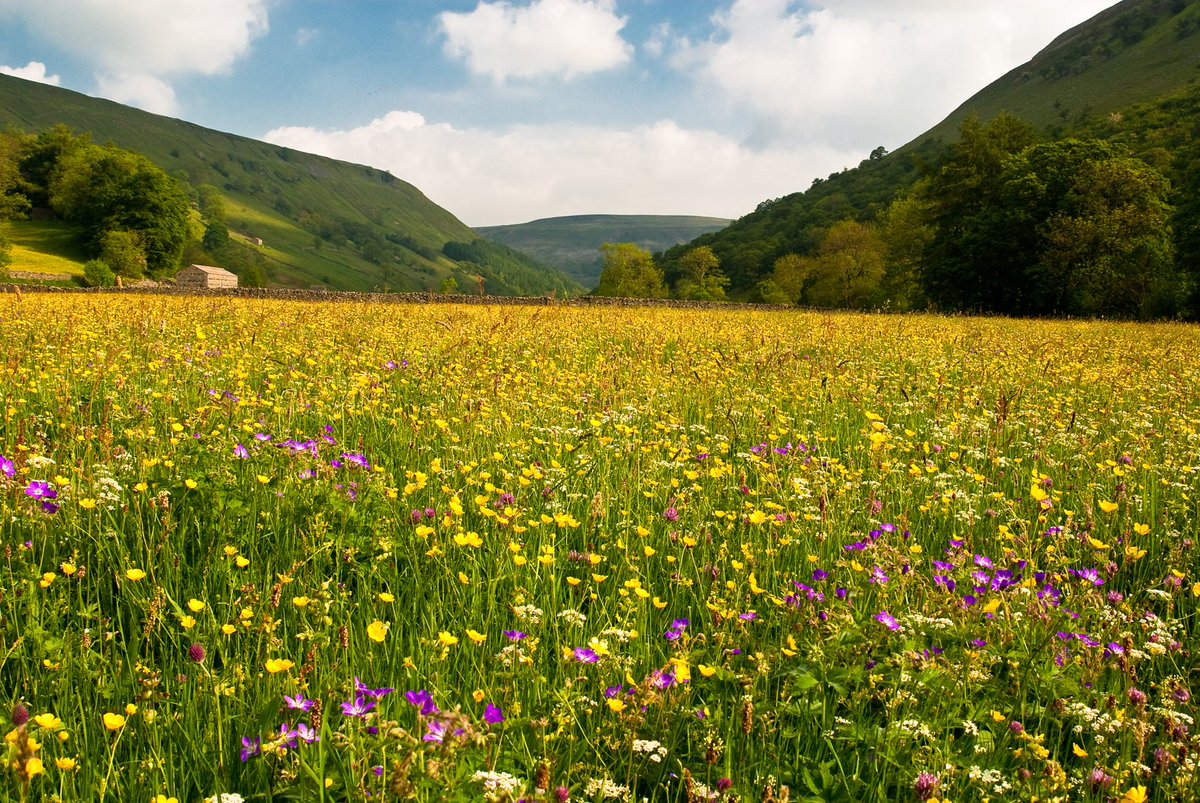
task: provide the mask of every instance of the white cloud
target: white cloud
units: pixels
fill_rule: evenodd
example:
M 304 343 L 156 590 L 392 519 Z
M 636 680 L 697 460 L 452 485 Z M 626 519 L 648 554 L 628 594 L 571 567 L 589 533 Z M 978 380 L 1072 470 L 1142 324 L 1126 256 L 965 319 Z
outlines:
M 547 75 L 562 75 L 568 78 L 618 67 L 630 61 L 634 49 L 619 35 L 627 19 L 615 15 L 614 0 L 534 0 L 528 5 L 519 6 L 501 0 L 497 2 L 479 2 L 474 11 L 466 13 L 444 12 L 438 16 L 441 30 L 446 39 L 444 49 L 451 58 L 464 60 L 471 72 L 492 77 L 497 83 L 512 78 L 527 79 Z
M 123 73 L 114 75 L 103 74 L 97 75 L 98 92 L 104 97 L 119 103 L 134 105 L 147 111 L 170 116 L 178 114 L 178 105 L 174 91 L 169 84 L 151 75 L 144 73 Z
M 171 77 L 192 74 L 210 75 L 228 70 L 238 58 L 247 53 L 253 40 L 268 31 L 267 0 L 172 0 L 168 2 L 147 2 L 143 0 L 39 0 L 36 4 L 22 0 L 0 0 L 0 17 L 16 17 L 23 20 L 31 30 L 86 62 L 95 72 L 101 89 L 113 88 L 123 102 L 163 108 L 170 88 L 164 82 Z M 174 93 L 169 93 L 172 105 Z
M 558 215 L 593 213 L 691 214 L 736 217 L 752 210 L 759 202 L 807 187 L 813 176 L 826 174 L 862 158 L 830 147 L 754 151 L 725 136 L 711 131 L 684 129 L 669 120 L 628 130 L 569 125 L 521 126 L 498 132 L 428 122 L 421 114 L 398 110 L 358 128 L 342 131 L 326 131 L 305 127 L 279 128 L 264 135 L 264 141 L 384 169 L 417 186 L 436 202 L 471 225 L 505 224 Z
M 8 75 L 54 86 L 58 86 L 60 82 L 60 75 L 47 75 L 45 63 L 31 61 L 24 67 L 0 66 L 0 74 Z
M 942 0 L 830 0 L 804 5 L 786 0 L 737 0 L 711 18 L 718 32 L 704 42 L 678 41 L 673 64 L 696 77 L 703 86 L 752 114 L 761 141 L 838 141 L 858 151 L 879 144 L 895 147 L 933 125 L 980 88 L 1026 60 L 1058 34 L 1112 4 L 1113 0 L 1061 0 L 1050 5 L 1041 0 L 981 0 L 967 3 Z

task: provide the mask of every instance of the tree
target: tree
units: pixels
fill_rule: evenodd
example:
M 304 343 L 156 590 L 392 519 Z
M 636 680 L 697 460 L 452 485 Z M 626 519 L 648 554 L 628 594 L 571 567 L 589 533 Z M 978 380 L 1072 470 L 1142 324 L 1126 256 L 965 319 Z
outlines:
M 904 311 L 924 306 L 924 295 L 921 284 L 924 255 L 933 238 L 934 230 L 929 221 L 929 208 L 919 188 L 893 202 L 878 216 L 879 232 L 885 247 L 885 273 L 882 283 L 882 293 L 889 308 Z
M 177 182 L 143 156 L 110 146 L 87 145 L 69 152 L 63 156 L 51 182 L 51 205 L 62 218 L 79 226 L 83 240 L 92 253 L 99 253 L 103 235 L 110 231 L 133 231 L 141 236 L 150 273 L 158 274 L 177 268 L 188 238 L 189 205 L 186 194 Z
M 144 276 L 147 263 L 145 252 L 140 236 L 137 232 L 123 231 L 112 231 L 104 233 L 101 240 L 100 257 L 115 274 L 127 279 L 138 280 Z
M 1169 222 L 1173 211 L 1167 201 L 1170 186 L 1161 173 L 1106 142 L 1068 140 L 1032 146 L 1008 165 L 1005 198 L 1022 208 L 1008 212 L 1035 229 L 1036 239 L 1028 256 L 1027 282 L 1039 290 L 1022 312 L 1133 317 L 1150 317 L 1174 314 L 1178 304 Z
M 774 263 L 772 276 L 770 280 L 775 290 L 787 299 L 787 303 L 798 303 L 803 296 L 806 285 L 812 271 L 813 261 L 810 257 L 805 257 L 792 253 L 777 258 Z
M 34 208 L 50 207 L 51 183 L 61 161 L 69 155 L 87 146 L 90 141 L 89 135 L 75 136 L 65 124 L 60 124 L 22 142 L 20 153 L 20 170 L 25 193 Z
M 22 184 L 18 158 L 19 141 L 16 137 L 0 134 L 0 220 L 23 219 L 31 206 L 26 196 L 22 191 Z
M 656 267 L 650 252 L 630 243 L 613 244 L 605 242 L 600 249 L 604 259 L 599 285 L 593 293 L 598 296 L 644 298 L 664 298 L 667 294 L 662 272 Z
M 879 298 L 879 285 L 885 274 L 884 245 L 875 225 L 847 219 L 836 224 L 827 231 L 820 243 L 811 264 L 811 282 L 805 293 L 806 300 L 812 305 L 844 308 L 865 308 Z
M 756 286 L 756 293 L 757 299 L 763 303 L 780 306 L 792 305 L 793 301 L 776 283 L 773 279 L 766 279 L 759 282 Z
M 197 187 L 198 206 L 202 217 L 210 222 L 227 223 L 227 216 L 224 199 L 218 188 L 209 184 L 204 184 Z
M 676 296 L 682 299 L 707 301 L 722 300 L 725 296 L 725 289 L 730 282 L 720 271 L 720 261 L 709 246 L 700 246 L 686 252 L 679 261 L 681 276 L 676 286 Z
M 213 254 L 217 254 L 227 247 L 230 242 L 229 234 L 226 225 L 218 220 L 214 220 L 205 227 L 205 231 L 201 242 L 204 248 Z
M 93 259 L 86 262 L 84 266 L 84 283 L 91 287 L 106 287 L 113 286 L 116 282 L 116 276 L 105 261 L 98 259 Z
M 929 205 L 929 221 L 935 232 L 925 253 L 925 266 L 922 278 L 923 288 L 931 300 L 945 307 L 963 309 L 979 308 L 1007 312 L 1019 307 L 1023 288 L 1012 279 L 1023 267 L 1013 257 L 1002 222 L 998 216 L 1006 159 L 1034 143 L 1034 132 L 1029 126 L 1010 114 L 1001 114 L 985 126 L 973 115 L 961 124 L 959 139 L 947 160 L 925 185 L 921 198 Z
M 441 294 L 446 295 L 453 295 L 458 291 L 459 287 L 457 280 L 452 275 L 443 280 L 440 287 Z

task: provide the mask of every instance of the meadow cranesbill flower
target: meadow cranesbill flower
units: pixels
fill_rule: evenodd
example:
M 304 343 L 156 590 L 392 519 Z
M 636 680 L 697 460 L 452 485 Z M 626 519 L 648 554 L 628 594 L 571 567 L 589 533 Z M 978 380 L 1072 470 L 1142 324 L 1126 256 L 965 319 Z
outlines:
M 406 700 L 413 706 L 418 708 L 421 716 L 430 716 L 439 713 L 439 708 L 434 704 L 431 693 L 424 689 L 414 691 L 409 691 L 404 694 Z
M 500 708 L 489 702 L 486 706 L 483 716 L 483 720 L 490 725 L 496 725 L 504 722 L 505 719 Z
M 307 744 L 313 744 L 320 741 L 320 735 L 306 723 L 300 722 L 293 733 L 298 738 Z
M 25 495 L 30 498 L 38 501 L 45 500 L 51 500 L 57 498 L 57 493 L 49 483 L 44 481 L 32 480 L 28 485 L 24 491 Z
M 16 473 L 15 466 L 12 460 L 11 460 L 6 457 L 0 456 L 0 473 L 2 473 L 10 479 L 14 478 Z
M 377 704 L 373 701 L 369 701 L 361 694 L 355 697 L 352 701 L 340 703 L 341 709 L 344 716 L 355 718 L 365 718 L 368 713 L 375 709 Z
M 235 456 L 244 460 L 250 458 L 250 452 L 239 443 L 235 444 L 234 451 Z
M 874 616 L 874 619 L 892 631 L 897 631 L 901 628 L 898 622 L 891 614 L 886 611 L 882 611 Z
M 372 688 L 361 682 L 358 677 L 354 677 L 354 685 L 357 694 L 371 697 L 377 700 L 381 699 L 394 691 L 394 689 L 389 687 L 376 688 Z
M 443 744 L 445 739 L 449 736 L 456 737 L 462 736 L 465 732 L 464 728 L 458 727 L 451 730 L 448 722 L 442 719 L 434 718 L 427 721 L 427 732 L 423 737 L 423 741 L 432 743 Z
M 242 737 L 241 744 L 240 759 L 243 764 L 251 758 L 261 754 L 261 738 Z
M 573 656 L 576 661 L 580 663 L 588 663 L 590 664 L 599 662 L 599 656 L 593 650 L 585 648 L 575 648 L 573 651 Z
M 285 695 L 283 699 L 287 708 L 291 710 L 296 710 L 307 713 L 313 708 L 315 701 L 307 699 L 301 693 L 294 696 L 289 696 Z
M 298 747 L 298 734 L 294 729 L 293 731 L 286 722 L 281 725 L 277 740 L 278 745 L 290 749 L 294 749 Z

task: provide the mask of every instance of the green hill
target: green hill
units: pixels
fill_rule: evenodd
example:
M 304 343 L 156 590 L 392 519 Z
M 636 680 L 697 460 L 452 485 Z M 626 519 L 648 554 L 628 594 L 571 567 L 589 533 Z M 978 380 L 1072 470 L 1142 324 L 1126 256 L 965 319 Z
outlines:
M 230 231 L 244 239 L 261 238 L 268 278 L 272 284 L 303 287 L 314 285 L 346 290 L 387 289 L 401 291 L 438 289 L 446 278 L 455 277 L 461 287 L 474 286 L 475 275 L 484 275 L 488 292 L 495 294 L 573 293 L 580 287 L 559 272 L 500 246 L 475 249 L 476 255 L 493 261 L 467 264 L 446 256 L 446 244 L 470 245 L 479 236 L 450 213 L 428 200 L 417 188 L 383 171 L 284 148 L 206 128 L 59 88 L 0 75 L 0 126 L 12 131 L 37 133 L 61 123 L 99 143 L 109 143 L 145 155 L 163 169 L 194 187 L 214 185 L 224 197 Z
M 1005 110 L 1034 125 L 1044 137 L 1091 136 L 1117 139 L 1168 175 L 1177 188 L 1176 207 L 1184 207 L 1197 191 L 1188 153 L 1199 132 L 1194 127 L 1195 96 L 1200 95 L 1200 2 L 1194 0 L 1125 0 L 1057 38 L 1028 62 L 981 90 L 937 126 L 891 154 L 875 153 L 858 166 L 815 181 L 809 190 L 762 202 L 754 211 L 721 230 L 667 251 L 662 265 L 670 280 L 676 261 L 689 248 L 705 244 L 713 248 L 731 282 L 731 296 L 752 298 L 756 284 L 770 274 L 775 260 L 787 254 L 811 254 L 823 232 L 842 219 L 870 220 L 922 177 L 930 166 L 942 161 L 962 122 L 973 114 L 986 121 Z
M 546 218 L 521 224 L 476 228 L 477 232 L 486 238 L 512 247 L 562 271 L 586 288 L 598 285 L 601 268 L 600 246 L 606 243 L 633 243 L 651 252 L 659 252 L 707 233 L 719 230 L 730 223 L 728 219 L 690 216 L 634 215 L 607 215 L 596 214 Z

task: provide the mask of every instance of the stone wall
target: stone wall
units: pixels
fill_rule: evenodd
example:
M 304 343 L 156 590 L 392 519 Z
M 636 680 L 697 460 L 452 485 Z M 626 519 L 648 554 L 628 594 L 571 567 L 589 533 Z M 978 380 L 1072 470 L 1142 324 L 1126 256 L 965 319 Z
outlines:
M 15 285 L 0 285 L 0 293 L 57 293 L 166 295 L 217 298 L 271 299 L 313 302 L 404 304 L 452 304 L 475 305 L 543 306 L 610 307 L 646 307 L 723 310 L 764 310 L 768 309 L 793 310 L 798 308 L 755 304 L 654 299 L 619 298 L 584 296 L 567 299 L 559 299 L 546 296 L 521 297 L 456 294 L 449 295 L 432 292 L 406 293 L 380 293 L 268 288 L 210 289 L 174 286 L 119 288 L 73 288 Z

